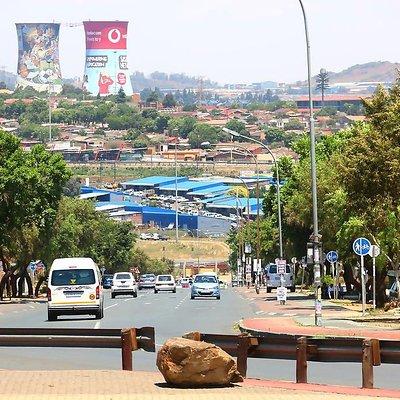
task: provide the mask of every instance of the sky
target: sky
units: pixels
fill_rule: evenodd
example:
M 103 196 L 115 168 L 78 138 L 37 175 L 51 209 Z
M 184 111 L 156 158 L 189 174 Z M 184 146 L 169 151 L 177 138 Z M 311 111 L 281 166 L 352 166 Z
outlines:
M 15 0 L 1 3 L 0 34 L 2 38 L 0 49 L 0 70 L 4 65 L 10 72 L 16 72 L 17 54 L 17 39 L 14 23 L 19 22 L 59 22 L 63 24 L 60 33 L 60 58 L 63 77 L 83 76 L 85 45 L 83 26 L 69 27 L 68 23 L 78 23 L 84 20 L 129 20 L 128 37 L 128 59 L 130 71 L 141 71 L 147 74 L 155 71 L 170 72 L 182 72 L 194 76 L 203 76 L 220 83 L 247 83 L 264 81 L 293 82 L 306 79 L 305 37 L 301 11 L 298 0 L 65 0 Z M 398 44 L 398 31 L 400 11 L 400 0 L 303 0 L 307 11 L 311 42 L 312 69 L 315 74 L 321 68 L 337 72 L 352 65 L 373 61 L 400 61 L 400 50 Z

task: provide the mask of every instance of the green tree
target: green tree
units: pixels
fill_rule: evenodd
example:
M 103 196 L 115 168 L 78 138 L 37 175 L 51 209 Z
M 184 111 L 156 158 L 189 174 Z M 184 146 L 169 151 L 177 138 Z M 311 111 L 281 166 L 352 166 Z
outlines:
M 246 127 L 245 123 L 242 122 L 237 119 L 231 119 L 226 123 L 225 127 L 241 134 L 247 135 Z
M 219 129 L 213 126 L 207 125 L 209 124 L 205 124 L 197 123 L 193 131 L 189 133 L 188 137 L 190 146 L 193 148 L 199 148 L 203 142 L 208 142 L 213 145 L 221 140 L 227 140 L 227 136 Z
M 127 101 L 127 97 L 122 87 L 118 90 L 117 96 L 116 94 L 115 102 L 118 103 L 125 103 Z
M 176 101 L 172 93 L 167 93 L 169 94 L 166 94 L 163 100 L 163 106 L 167 108 L 171 108 L 176 106 Z
M 316 82 L 317 84 L 316 89 L 321 91 L 322 105 L 322 109 L 324 106 L 324 98 L 325 92 L 329 87 L 329 76 L 328 72 L 324 69 L 321 69 L 319 73 L 316 78 Z
M 37 253 L 47 239 L 61 198 L 63 188 L 70 176 L 70 172 L 61 156 L 47 152 L 42 146 L 34 146 L 30 152 L 24 152 L 20 146 L 19 140 L 10 134 L 0 131 L 0 256 L 5 274 L 0 282 L 0 297 L 2 297 L 5 287 L 10 284 L 14 287 L 12 294 L 16 294 L 15 280 L 16 276 L 11 268 L 11 263 L 15 262 L 19 271 L 19 276 L 27 278 L 26 267 L 28 263 Z M 32 293 L 32 288 L 29 280 L 28 285 Z

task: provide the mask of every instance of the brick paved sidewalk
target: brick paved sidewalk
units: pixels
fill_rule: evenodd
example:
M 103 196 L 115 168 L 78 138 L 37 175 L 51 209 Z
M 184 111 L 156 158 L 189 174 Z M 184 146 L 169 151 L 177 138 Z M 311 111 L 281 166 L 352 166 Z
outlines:
M 368 327 L 364 325 L 345 320 L 343 318 L 354 316 L 354 312 L 349 311 L 331 303 L 325 300 L 325 308 L 323 308 L 323 317 L 322 322 L 324 326 L 318 327 L 314 326 L 314 318 L 313 314 L 314 310 L 313 301 L 306 298 L 301 298 L 300 294 L 296 293 L 296 297 L 288 298 L 286 305 L 281 305 L 275 300 L 276 294 L 271 294 L 261 293 L 257 295 L 254 289 L 239 288 L 238 290 L 241 296 L 250 301 L 259 309 L 255 318 L 247 318 L 241 321 L 239 325 L 242 331 L 245 331 L 251 334 L 272 334 L 307 335 L 311 336 L 315 335 L 334 336 L 362 337 L 393 340 L 400 340 L 400 331 L 395 329 Z
M 14 371 L 2 370 L 0 374 L 0 400 L 128 400 L 160 400 L 173 398 L 186 400 L 207 400 L 215 398 L 219 400 L 259 400 L 263 399 L 286 400 L 314 400 L 328 397 L 333 400 L 345 400 L 351 396 L 356 400 L 368 400 L 379 397 L 381 399 L 400 398 L 400 391 L 372 390 L 320 385 L 297 385 L 293 383 L 247 379 L 242 385 L 237 385 L 227 388 L 193 389 L 178 389 L 168 387 L 160 374 L 147 372 L 107 371 Z

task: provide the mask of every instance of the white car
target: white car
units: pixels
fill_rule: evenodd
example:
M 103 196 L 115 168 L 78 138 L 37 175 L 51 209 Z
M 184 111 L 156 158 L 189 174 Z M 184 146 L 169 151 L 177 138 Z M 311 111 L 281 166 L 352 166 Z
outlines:
M 129 294 L 133 296 L 133 297 L 137 297 L 137 285 L 133 275 L 129 272 L 119 272 L 114 274 L 111 289 L 111 298 L 115 298 L 116 295 L 124 295 Z
M 160 291 L 170 291 L 174 293 L 176 293 L 176 285 L 174 277 L 171 275 L 158 275 L 155 282 L 154 293 L 156 294 Z

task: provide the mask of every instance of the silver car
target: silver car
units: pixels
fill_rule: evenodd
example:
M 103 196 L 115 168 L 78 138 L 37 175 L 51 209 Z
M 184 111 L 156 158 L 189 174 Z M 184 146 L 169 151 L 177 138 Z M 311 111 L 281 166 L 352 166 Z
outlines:
M 292 267 L 286 264 L 286 270 L 285 274 L 278 274 L 278 269 L 277 264 L 271 263 L 266 266 L 265 271 L 267 293 L 271 292 L 273 288 L 276 288 L 282 286 L 289 288 L 291 292 L 295 292 L 294 273 Z M 281 278 L 283 278 L 283 282 L 281 284 Z

